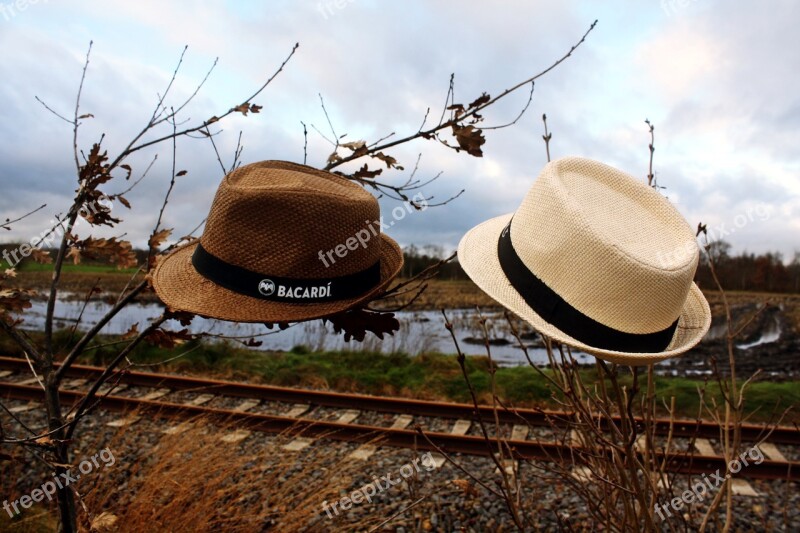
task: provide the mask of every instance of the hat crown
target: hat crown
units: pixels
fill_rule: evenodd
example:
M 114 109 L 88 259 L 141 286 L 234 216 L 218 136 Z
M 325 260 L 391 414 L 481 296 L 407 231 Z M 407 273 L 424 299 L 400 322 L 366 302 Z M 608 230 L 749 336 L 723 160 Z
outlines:
M 511 220 L 511 237 L 514 249 L 528 269 L 574 308 L 600 323 L 623 332 L 642 334 L 663 330 L 676 321 L 680 315 L 690 289 L 699 258 L 699 252 L 693 232 L 681 215 L 666 198 L 645 184 L 618 170 L 598 162 L 582 158 L 570 157 L 551 162 L 544 168 Z
M 374 196 L 358 185 L 344 178 L 303 165 L 279 161 L 263 161 L 238 168 L 224 178 L 215 196 L 201 240 L 204 249 L 225 262 L 266 275 L 304 279 L 339 277 L 360 272 L 378 262 L 381 254 L 378 222 L 380 215 L 379 205 Z M 339 246 L 341 255 L 324 255 Z M 363 239 L 351 247 L 356 236 L 360 231 Z M 369 231 L 369 239 L 364 239 L 364 230 Z M 321 251 L 326 262 L 320 258 Z

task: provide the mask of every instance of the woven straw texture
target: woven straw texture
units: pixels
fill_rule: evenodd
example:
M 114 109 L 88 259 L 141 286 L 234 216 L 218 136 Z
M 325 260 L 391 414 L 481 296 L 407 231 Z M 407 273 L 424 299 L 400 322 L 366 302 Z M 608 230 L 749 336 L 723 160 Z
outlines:
M 354 237 L 359 231 L 373 227 L 380 216 L 378 201 L 359 185 L 338 176 L 302 165 L 278 161 L 266 161 L 241 167 L 224 178 L 217 192 L 200 242 L 206 250 L 224 261 L 268 276 L 313 279 L 337 277 L 362 271 L 381 259 L 381 283 L 355 299 L 318 303 L 279 303 L 242 295 L 215 284 L 194 271 L 191 260 L 196 244 L 183 246 L 160 261 L 153 273 L 153 284 L 159 297 L 171 308 L 204 316 L 239 322 L 269 322 L 310 320 L 337 313 L 367 301 L 384 290 L 402 267 L 402 253 L 396 242 L 382 234 L 370 238 L 365 248 L 360 245 L 341 258 L 333 254 L 335 262 L 328 261 L 328 267 L 319 259 L 319 251 L 326 252 Z
M 470 277 L 490 296 L 528 322 L 544 335 L 610 361 L 629 365 L 648 364 L 684 353 L 702 339 L 710 324 L 710 309 L 698 287 L 692 282 L 699 256 L 693 233 L 684 219 L 665 198 L 639 181 L 606 165 L 582 158 L 566 158 L 547 164 L 516 213 L 494 218 L 470 230 L 460 242 L 458 253 L 460 263 Z M 664 329 L 678 319 L 678 327 L 670 344 L 663 353 L 630 353 L 610 351 L 587 346 L 547 323 L 532 310 L 506 279 L 497 257 L 497 240 L 512 217 L 511 236 L 515 250 L 529 270 L 574 307 L 595 320 L 615 329 L 630 333 L 650 333 Z

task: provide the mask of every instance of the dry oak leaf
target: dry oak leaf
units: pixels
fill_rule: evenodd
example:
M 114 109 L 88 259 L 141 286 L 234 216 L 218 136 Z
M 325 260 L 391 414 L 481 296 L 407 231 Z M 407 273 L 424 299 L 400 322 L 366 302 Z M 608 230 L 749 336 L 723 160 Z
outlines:
M 363 309 L 355 309 L 337 314 L 326 318 L 325 321 L 330 321 L 336 334 L 344 332 L 344 341 L 347 342 L 352 338 L 362 343 L 368 330 L 382 340 L 385 334 L 393 335 L 400 327 L 399 321 L 395 318 L 394 313 L 377 312 L 367 311 Z
M 462 126 L 455 123 L 452 127 L 453 135 L 455 136 L 460 148 L 466 151 L 467 153 L 476 157 L 482 157 L 483 153 L 482 152 L 481 147 L 485 142 L 485 138 L 483 135 L 481 130 L 471 125 Z
M 114 237 L 110 238 L 101 238 L 97 239 L 90 237 L 83 240 L 74 242 L 70 248 L 68 256 L 72 258 L 74 264 L 79 264 L 83 258 L 94 259 L 104 258 L 109 260 L 109 262 L 116 265 L 118 269 L 132 268 L 136 266 L 137 262 L 135 253 L 130 242 L 118 240 Z
M 172 331 L 159 328 L 149 334 L 146 338 L 148 342 L 158 347 L 166 349 L 171 349 L 188 341 L 194 339 L 194 336 L 185 328 L 179 331 Z
M 49 252 L 38 248 L 33 248 L 31 251 L 31 256 L 34 261 L 40 264 L 49 264 L 53 262 L 52 258 Z
M 171 229 L 164 229 L 154 233 L 150 238 L 148 242 L 148 246 L 152 249 L 158 249 L 161 245 L 171 234 L 173 230 Z

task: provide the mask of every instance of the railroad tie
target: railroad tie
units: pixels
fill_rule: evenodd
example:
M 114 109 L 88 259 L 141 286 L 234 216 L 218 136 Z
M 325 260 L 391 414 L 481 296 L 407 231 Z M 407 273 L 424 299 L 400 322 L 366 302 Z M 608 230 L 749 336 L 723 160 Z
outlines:
M 215 398 L 215 396 L 211 394 L 201 394 L 194 398 L 189 402 L 189 405 L 196 406 L 200 406 L 205 404 L 209 402 Z
M 758 445 L 758 447 L 767 458 L 774 461 L 788 462 L 788 460 L 778 449 L 774 443 L 765 442 Z
M 517 424 L 513 424 L 510 440 L 517 441 L 527 440 L 529 432 L 529 428 L 527 425 Z M 498 460 L 502 462 L 506 474 L 513 477 L 518 470 L 519 464 L 517 460 L 497 456 Z M 499 468 L 495 468 L 495 473 L 500 474 Z
M 16 384 L 26 386 L 37 384 L 39 383 L 39 378 L 38 378 L 34 376 L 25 380 L 21 381 Z
M 694 445 L 696 449 L 701 455 L 708 456 L 715 456 L 717 455 L 711 443 L 708 439 L 702 438 L 697 438 Z
M 98 395 L 102 396 L 108 394 L 117 394 L 129 388 L 128 384 L 120 383 L 105 383 L 98 391 Z
M 248 430 L 239 429 L 232 432 L 228 433 L 220 438 L 220 441 L 231 444 L 235 444 L 240 442 L 244 440 L 252 434 L 252 432 Z
M 731 489 L 733 494 L 736 495 L 752 497 L 756 497 L 759 495 L 752 486 L 746 480 L 739 478 L 733 478 L 731 481 Z M 712 444 L 708 439 L 700 438 L 695 440 L 695 447 L 701 455 L 711 456 L 715 456 L 717 455 Z
M 220 438 L 220 441 L 229 444 L 235 444 L 244 440 L 252 434 L 252 431 L 243 429 L 237 429 L 228 433 L 227 433 Z M 246 412 L 251 410 L 260 404 L 260 400 L 256 399 L 246 399 L 232 410 L 239 412 Z
M 163 429 L 162 432 L 163 434 L 170 435 L 181 434 L 187 430 L 192 426 L 186 422 L 180 422 L 182 423 Z
M 311 406 L 307 404 L 295 404 L 284 416 L 293 418 L 297 418 L 303 415 L 310 410 Z
M 22 413 L 35 409 L 39 405 L 33 402 L 20 406 L 17 406 L 9 408 L 10 412 L 15 414 Z
M 472 423 L 470 420 L 460 419 L 454 423 L 450 433 L 454 435 L 466 435 L 470 428 Z M 437 452 L 432 452 L 432 455 L 435 468 L 439 468 L 446 462 L 446 458 L 441 454 Z
M 311 445 L 314 441 L 314 439 L 306 437 L 298 437 L 282 447 L 284 450 L 291 451 L 300 451 Z M 361 411 L 349 409 L 342 412 L 337 419 L 335 423 L 348 424 L 354 421 L 361 413 Z
M 377 450 L 379 446 L 372 444 L 366 444 L 361 446 L 349 454 L 349 459 L 368 460 Z M 399 416 L 398 416 L 390 427 L 390 429 L 404 429 L 408 427 L 413 420 L 413 416 L 404 414 Z
M 512 426 L 511 440 L 526 440 L 528 436 L 529 431 L 529 427 L 526 425 L 516 424 Z
M 106 423 L 106 426 L 111 427 L 119 428 L 134 424 L 141 418 L 136 415 L 129 415 L 129 416 L 114 420 Z
M 81 378 L 78 378 L 69 380 L 63 382 L 62 389 L 79 389 L 83 387 L 89 383 L 89 380 Z
M 587 466 L 574 466 L 571 470 L 570 475 L 575 479 L 583 483 L 588 483 L 592 480 L 593 474 L 592 469 Z M 575 429 L 571 429 L 569 433 L 569 445 L 573 447 L 589 447 L 591 441 L 586 436 L 584 433 Z
M 731 488 L 734 495 L 746 496 L 751 497 L 758 497 L 759 495 L 751 485 L 746 480 L 739 478 L 734 478 L 730 481 L 732 482 Z
M 593 477 L 592 468 L 585 466 L 575 467 L 571 470 L 570 475 L 577 480 L 583 483 L 589 483 Z
M 251 410 L 260 404 L 260 400 L 256 399 L 249 399 L 244 401 L 233 409 L 234 411 L 241 412 L 246 412 Z
M 336 422 L 343 424 L 348 424 L 354 421 L 361 413 L 361 412 L 357 410 L 347 409 L 337 418 Z
M 150 400 L 150 401 L 159 399 L 169 394 L 171 390 L 167 388 L 161 388 L 151 391 L 138 399 L 145 400 Z

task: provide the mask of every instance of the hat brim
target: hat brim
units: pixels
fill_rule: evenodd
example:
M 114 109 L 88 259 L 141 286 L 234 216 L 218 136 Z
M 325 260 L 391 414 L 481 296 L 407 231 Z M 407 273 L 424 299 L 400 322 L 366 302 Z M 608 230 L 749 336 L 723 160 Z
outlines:
M 294 303 L 274 302 L 240 294 L 215 284 L 197 272 L 192 265 L 192 258 L 197 242 L 182 246 L 159 261 L 152 275 L 152 282 L 158 296 L 170 309 L 188 312 L 201 316 L 235 322 L 256 323 L 294 322 L 311 320 L 326 317 L 358 306 L 381 294 L 399 273 L 403 263 L 402 251 L 397 243 L 381 233 L 381 250 L 380 254 L 381 270 L 380 283 L 356 298 L 331 302 L 311 303 Z
M 610 362 L 633 366 L 650 364 L 683 354 L 698 343 L 705 335 L 711 323 L 711 313 L 708 303 L 697 285 L 693 282 L 679 319 L 675 333 L 670 343 L 664 351 L 653 353 L 630 353 L 597 348 L 583 343 L 575 339 L 547 322 L 532 309 L 506 278 L 498 258 L 497 247 L 500 234 L 510 221 L 514 214 L 507 214 L 484 222 L 473 228 L 461 239 L 458 249 L 458 258 L 462 267 L 471 279 L 485 292 L 499 303 L 527 322 L 540 333 L 547 337 Z

